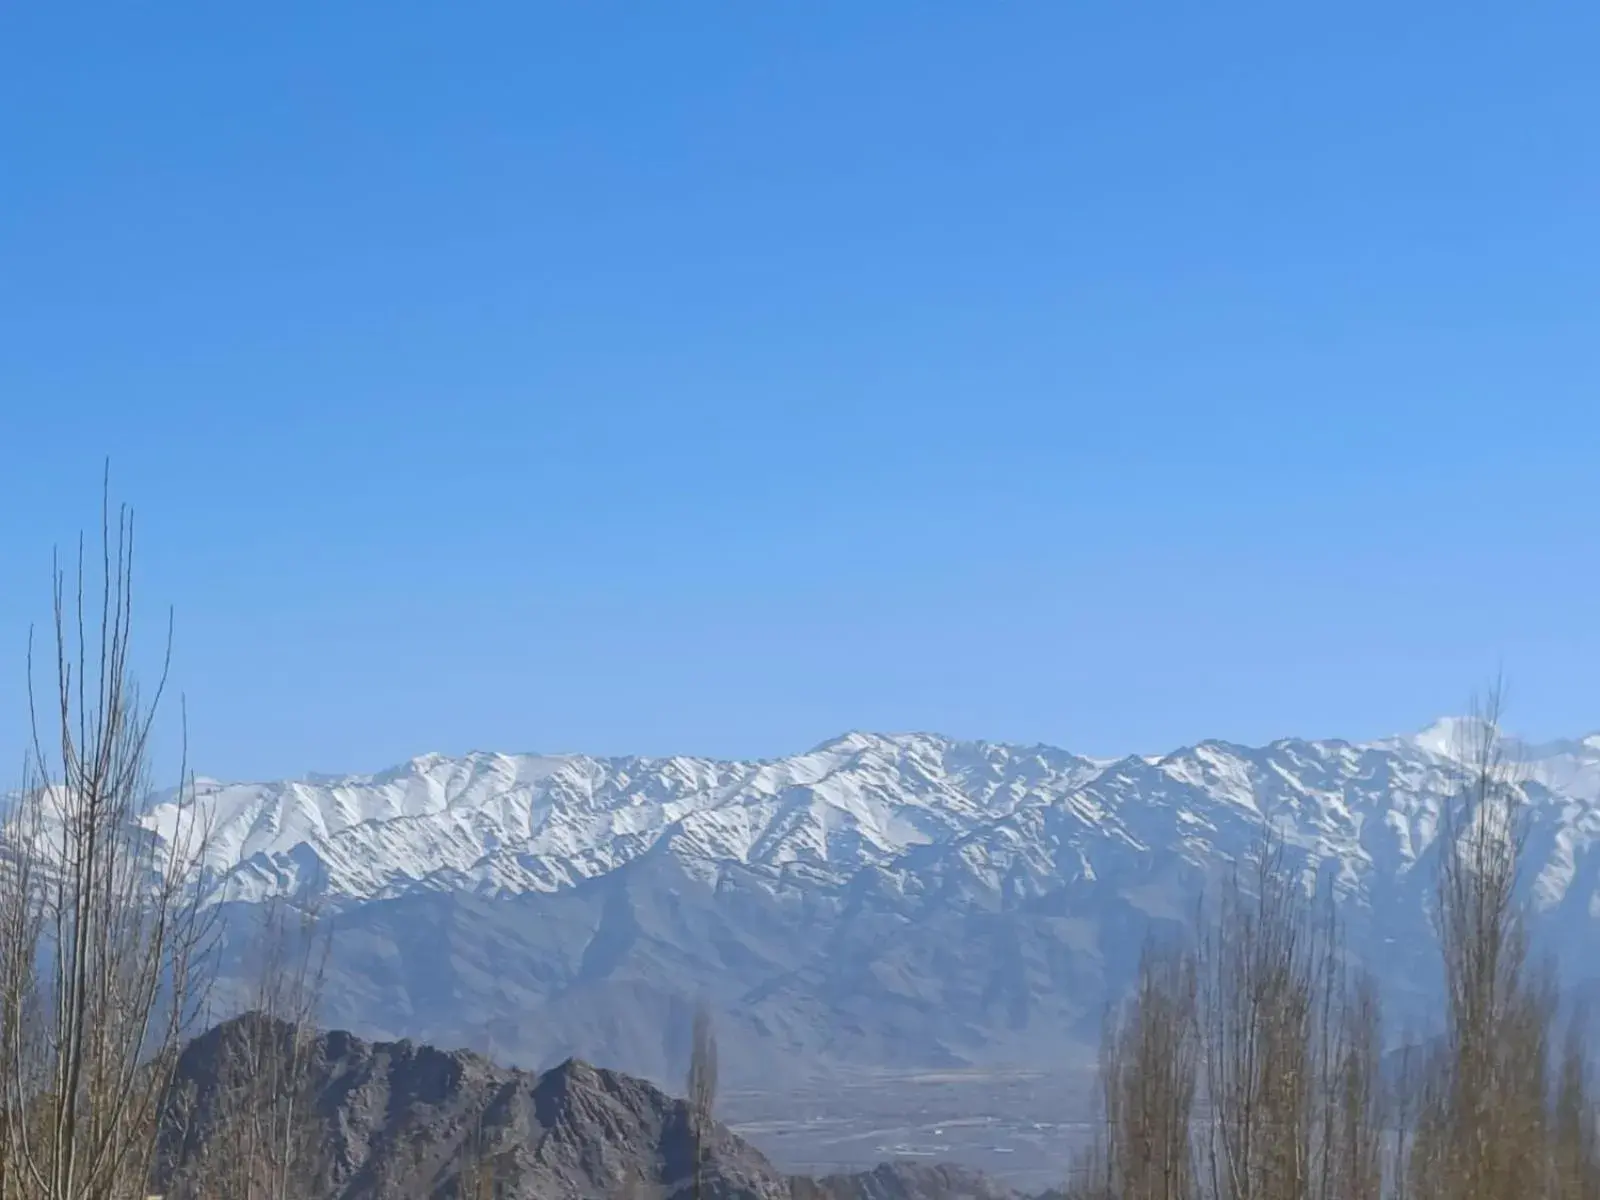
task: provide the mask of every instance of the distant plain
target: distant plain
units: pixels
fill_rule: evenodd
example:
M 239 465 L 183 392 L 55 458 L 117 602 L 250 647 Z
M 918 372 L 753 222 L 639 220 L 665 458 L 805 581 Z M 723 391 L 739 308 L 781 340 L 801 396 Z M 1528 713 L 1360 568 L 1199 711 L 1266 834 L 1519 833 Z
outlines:
M 1093 1072 L 1079 1067 L 1055 1071 L 868 1072 L 768 1091 L 749 1089 L 728 1092 L 721 1104 L 723 1120 L 785 1170 L 813 1173 L 867 1169 L 886 1159 L 903 1158 L 926 1162 L 948 1162 L 979 1169 L 1019 1191 L 1038 1192 L 1063 1184 L 1072 1152 L 1090 1139 L 1093 1104 Z

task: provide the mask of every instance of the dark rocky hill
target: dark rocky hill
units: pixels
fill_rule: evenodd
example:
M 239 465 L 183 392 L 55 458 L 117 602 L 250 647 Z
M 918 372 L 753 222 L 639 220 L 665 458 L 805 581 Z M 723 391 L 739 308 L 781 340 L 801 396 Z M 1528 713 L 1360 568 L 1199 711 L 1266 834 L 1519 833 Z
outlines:
M 369 1042 L 345 1032 L 329 1032 L 314 1040 L 305 1077 L 311 1138 L 321 1149 L 316 1189 L 330 1200 L 386 1200 L 394 1198 L 526 1200 L 588 1200 L 603 1197 L 667 1200 L 691 1194 L 686 1105 L 643 1081 L 573 1059 L 540 1074 L 500 1066 L 468 1051 L 446 1051 L 409 1041 Z M 956 1168 L 890 1163 L 870 1172 L 814 1180 L 785 1175 L 753 1147 L 719 1125 L 708 1151 L 705 1200 L 789 1200 L 818 1195 L 836 1200 L 1014 1200 L 1016 1194 L 981 1175 Z M 287 1051 L 291 1031 L 283 1024 L 246 1016 L 216 1027 L 189 1044 L 179 1063 L 179 1086 L 192 1100 L 184 1133 L 173 1130 L 167 1151 L 173 1161 L 192 1157 L 217 1128 L 225 1064 L 243 1039 Z

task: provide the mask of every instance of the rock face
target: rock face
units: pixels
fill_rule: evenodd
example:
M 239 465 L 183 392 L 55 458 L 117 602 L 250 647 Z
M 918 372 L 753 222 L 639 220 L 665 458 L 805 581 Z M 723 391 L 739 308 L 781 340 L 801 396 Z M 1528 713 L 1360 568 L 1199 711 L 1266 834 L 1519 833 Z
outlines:
M 685 1105 L 639 1079 L 572 1060 L 539 1074 L 499 1066 L 471 1052 L 442 1050 L 408 1041 L 371 1043 L 346 1032 L 320 1035 L 313 1048 L 308 1084 L 319 1140 L 327 1152 L 321 1189 L 333 1200 L 383 1200 L 386 1196 L 451 1200 L 472 1190 L 468 1176 L 487 1167 L 496 1200 L 689 1197 L 690 1172 Z M 704 1194 L 710 1200 L 784 1200 L 821 1193 L 833 1200 L 1010 1200 L 1015 1194 L 974 1173 L 951 1168 L 888 1165 L 872 1172 L 810 1181 L 784 1176 L 758 1151 L 719 1125 L 708 1147 Z M 179 1082 L 200 1097 L 189 1148 L 192 1152 L 209 1127 L 220 1070 L 230 1040 L 262 1028 L 261 1019 L 248 1015 L 217 1027 L 188 1045 L 179 1063 Z M 278 1043 L 287 1047 L 288 1027 L 269 1021 Z

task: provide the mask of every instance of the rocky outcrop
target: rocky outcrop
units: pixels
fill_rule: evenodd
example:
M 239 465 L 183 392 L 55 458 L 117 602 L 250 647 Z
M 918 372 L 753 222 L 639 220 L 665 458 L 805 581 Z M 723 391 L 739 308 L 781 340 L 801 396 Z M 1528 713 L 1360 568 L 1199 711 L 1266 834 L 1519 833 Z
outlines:
M 604 1197 L 668 1200 L 689 1195 L 690 1168 L 685 1105 L 643 1081 L 573 1059 L 540 1074 L 500 1066 L 468 1051 L 446 1051 L 409 1041 L 369 1042 L 346 1032 L 319 1035 L 311 1048 L 305 1088 L 324 1153 L 317 1187 L 333 1200 L 386 1200 L 390 1196 L 449 1200 L 470 1195 L 506 1200 L 586 1200 Z M 705 1200 L 785 1200 L 818 1193 L 832 1200 L 1011 1200 L 1015 1194 L 975 1173 L 954 1168 L 891 1163 L 867 1173 L 804 1181 L 781 1173 L 763 1154 L 721 1126 L 708 1147 Z M 168 1146 L 174 1160 L 194 1153 L 214 1127 L 230 1040 L 251 1037 L 288 1047 L 288 1027 L 246 1016 L 217 1027 L 188 1045 L 179 1063 L 179 1089 L 194 1099 L 185 1147 Z

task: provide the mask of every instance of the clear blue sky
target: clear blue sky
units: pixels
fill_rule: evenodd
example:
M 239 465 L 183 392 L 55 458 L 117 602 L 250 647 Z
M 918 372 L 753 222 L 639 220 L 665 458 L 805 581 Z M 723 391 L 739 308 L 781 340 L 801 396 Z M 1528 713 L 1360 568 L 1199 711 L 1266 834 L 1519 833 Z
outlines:
M 1365 736 L 1426 724 L 1503 663 L 1514 685 L 1512 724 L 1538 736 L 1600 727 L 1600 4 L 1148 4 L 1016 1 L 7 5 L 0 15 L 0 565 L 0 732 L 20 747 L 25 630 L 46 613 L 50 546 L 95 517 L 102 455 L 142 521 L 141 585 L 152 637 L 170 601 L 198 768 L 232 778 L 380 767 L 431 748 L 782 754 L 854 726 L 1049 741 L 1101 754 L 1288 733 Z

